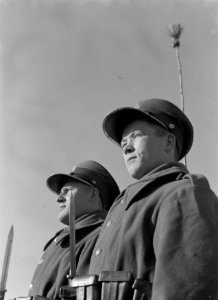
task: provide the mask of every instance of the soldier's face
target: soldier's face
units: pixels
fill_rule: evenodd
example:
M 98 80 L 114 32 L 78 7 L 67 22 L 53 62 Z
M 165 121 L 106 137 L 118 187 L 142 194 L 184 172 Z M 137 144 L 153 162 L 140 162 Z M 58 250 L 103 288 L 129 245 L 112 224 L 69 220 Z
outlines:
M 157 136 L 155 129 L 157 129 L 152 124 L 143 120 L 137 120 L 127 125 L 123 132 L 121 144 L 123 151 L 123 155 L 125 164 L 130 175 L 134 178 L 139 179 L 156 167 L 165 162 L 166 137 L 161 137 Z
M 89 186 L 78 181 L 73 180 L 69 180 L 62 188 L 58 198 L 57 197 L 57 202 L 59 205 L 59 210 L 58 217 L 59 221 L 65 224 L 65 225 L 69 225 L 69 219 L 70 205 L 71 201 L 74 201 L 74 209 L 75 218 L 77 218 L 84 214 L 89 212 L 92 210 L 91 195 L 92 188 Z

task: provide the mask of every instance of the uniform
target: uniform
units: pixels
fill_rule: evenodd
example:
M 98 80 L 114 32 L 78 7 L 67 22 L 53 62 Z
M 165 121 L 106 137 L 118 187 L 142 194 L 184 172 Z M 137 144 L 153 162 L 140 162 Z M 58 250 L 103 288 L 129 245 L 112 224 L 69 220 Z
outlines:
M 66 227 L 60 231 L 45 245 L 43 254 L 35 271 L 29 290 L 29 296 L 41 295 L 53 299 L 59 299 L 59 290 L 61 286 L 69 284 L 66 276 L 69 274 L 70 264 L 69 234 L 69 227 Z M 102 224 L 106 215 L 106 211 L 97 211 L 90 214 L 84 215 L 75 222 L 76 248 L 77 274 L 87 274 L 89 265 L 90 256 L 99 233 L 101 224 Z
M 61 190 L 71 179 L 71 185 L 77 182 L 90 186 L 95 191 L 93 195 L 99 195 L 99 200 L 101 203 L 98 210 L 90 207 L 88 211 L 78 215 L 76 210 L 74 211 L 75 217 L 75 235 L 76 243 L 75 247 L 76 253 L 76 275 L 87 275 L 92 251 L 99 234 L 100 228 L 106 216 L 108 210 L 119 193 L 119 188 L 116 182 L 110 173 L 100 164 L 95 161 L 88 160 L 81 163 L 73 167 L 72 171 L 69 174 L 61 173 L 54 174 L 47 178 L 47 185 L 49 189 L 59 195 L 57 201 L 65 201 L 65 196 Z M 43 255 L 35 271 L 29 290 L 29 296 L 42 296 L 51 299 L 59 299 L 60 287 L 68 284 L 67 276 L 70 269 L 70 233 L 69 235 L 70 225 L 56 234 L 45 246 Z M 81 202 L 77 199 L 81 205 L 86 205 L 88 202 Z M 61 222 L 67 225 L 71 222 Z M 74 198 L 70 201 L 76 201 Z M 65 208 L 67 204 L 63 204 Z M 69 217 L 71 217 L 70 211 L 69 213 Z M 84 198 L 87 195 L 83 194 Z
M 183 164 L 177 162 L 186 156 L 192 146 L 194 135 L 193 127 L 187 116 L 175 105 L 168 100 L 152 98 L 140 101 L 136 107 L 125 107 L 116 109 L 107 115 L 103 122 L 103 130 L 107 137 L 122 148 L 124 160 L 130 175 L 138 181 L 128 187 L 120 195 L 115 201 L 108 214 L 101 231 L 92 255 L 90 266 L 90 273 L 98 274 L 104 271 L 129 271 L 137 278 L 144 280 L 144 287 L 151 287 L 146 293 L 147 299 L 158 300 L 218 300 L 218 199 L 211 189 L 207 180 L 203 175 L 191 175 Z
M 143 279 L 152 283 L 152 300 L 213 300 L 218 300 L 218 199 L 210 189 L 207 179 L 201 175 L 190 175 L 187 170 L 182 164 L 176 162 L 161 165 L 124 190 L 115 201 L 110 210 L 105 221 L 93 252 L 90 267 L 89 274 L 98 274 L 102 271 L 108 270 L 113 271 L 129 271 L 133 273 L 134 277 Z

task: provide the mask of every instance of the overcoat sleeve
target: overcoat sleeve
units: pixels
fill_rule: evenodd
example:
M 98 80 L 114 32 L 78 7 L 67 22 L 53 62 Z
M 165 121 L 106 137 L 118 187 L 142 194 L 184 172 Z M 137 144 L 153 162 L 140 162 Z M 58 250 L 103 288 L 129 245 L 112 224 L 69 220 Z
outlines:
M 153 239 L 156 262 L 154 273 L 153 284 L 152 300 L 218 300 L 218 199 L 210 189 L 207 181 L 202 184 L 195 184 L 193 181 L 187 180 L 178 188 L 173 190 L 169 193 L 163 194 L 163 200 L 157 211 L 154 219 L 155 225 L 154 239 Z

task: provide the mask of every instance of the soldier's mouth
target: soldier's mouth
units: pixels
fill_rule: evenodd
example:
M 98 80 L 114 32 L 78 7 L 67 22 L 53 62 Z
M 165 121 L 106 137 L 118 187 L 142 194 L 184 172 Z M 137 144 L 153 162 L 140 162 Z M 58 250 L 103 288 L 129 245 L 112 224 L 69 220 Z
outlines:
M 59 211 L 63 210 L 66 206 L 63 205 L 59 207 Z
M 135 157 L 137 156 L 131 156 L 133 157 L 129 157 L 127 161 L 129 162 L 137 158 Z

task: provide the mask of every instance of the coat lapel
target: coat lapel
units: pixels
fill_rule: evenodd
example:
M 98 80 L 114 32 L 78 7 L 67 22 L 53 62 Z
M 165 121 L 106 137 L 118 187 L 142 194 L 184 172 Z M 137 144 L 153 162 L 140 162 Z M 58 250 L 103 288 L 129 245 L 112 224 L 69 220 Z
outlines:
M 187 172 L 187 170 L 183 168 L 181 168 L 175 167 L 177 168 L 170 168 L 144 176 L 140 181 L 135 183 L 131 185 L 126 189 L 124 197 L 126 205 L 126 211 L 131 205 L 131 204 L 141 198 L 141 196 L 145 197 L 147 196 L 155 190 L 168 183 L 174 181 L 182 179 L 183 177 Z

